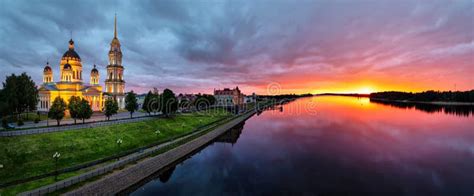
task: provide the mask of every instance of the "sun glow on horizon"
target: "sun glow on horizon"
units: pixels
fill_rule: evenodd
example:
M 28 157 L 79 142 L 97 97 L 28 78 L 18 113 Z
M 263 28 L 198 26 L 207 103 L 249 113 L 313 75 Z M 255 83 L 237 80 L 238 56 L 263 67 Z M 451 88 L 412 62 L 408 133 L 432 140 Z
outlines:
M 355 93 L 362 94 L 369 94 L 375 92 L 375 90 L 373 88 L 369 87 L 364 87 L 360 89 L 355 92 Z

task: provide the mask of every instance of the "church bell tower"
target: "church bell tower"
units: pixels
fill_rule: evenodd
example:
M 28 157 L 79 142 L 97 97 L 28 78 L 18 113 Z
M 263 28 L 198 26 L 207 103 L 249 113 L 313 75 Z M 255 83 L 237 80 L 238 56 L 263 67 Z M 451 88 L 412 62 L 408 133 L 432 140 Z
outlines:
M 125 106 L 125 82 L 123 79 L 123 74 L 124 68 L 122 65 L 122 55 L 120 42 L 117 36 L 117 18 L 115 14 L 114 27 L 114 36 L 110 45 L 110 50 L 108 55 L 109 57 L 109 65 L 107 65 L 107 74 L 105 82 L 106 92 L 112 96 L 118 103 L 119 108 L 123 109 Z

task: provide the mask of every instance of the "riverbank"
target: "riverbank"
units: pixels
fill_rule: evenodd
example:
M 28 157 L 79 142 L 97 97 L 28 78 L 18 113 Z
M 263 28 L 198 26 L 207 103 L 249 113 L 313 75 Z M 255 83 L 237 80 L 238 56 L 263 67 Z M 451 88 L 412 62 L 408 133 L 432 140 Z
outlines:
M 138 163 L 137 164 L 111 174 L 68 193 L 65 195 L 113 195 L 117 194 L 131 186 L 139 182 L 143 179 L 162 169 L 168 165 L 176 161 L 211 141 L 229 129 L 244 121 L 254 115 L 257 112 L 253 110 L 227 123 L 216 128 L 210 132 L 205 134 L 204 135 L 184 144 L 151 158 Z
M 474 103 L 468 102 L 444 102 L 438 101 L 430 102 L 420 101 L 402 100 L 393 100 L 377 98 L 370 98 L 370 100 L 376 102 L 395 103 L 402 103 L 421 104 L 437 105 L 442 106 L 474 106 Z
M 155 143 L 165 142 L 170 139 L 189 133 L 204 125 L 215 122 L 228 116 L 228 113 L 195 113 L 178 115 L 173 118 L 157 118 L 139 122 L 84 129 L 72 131 L 61 132 L 33 135 L 9 137 L 0 138 L 0 148 L 6 149 L 0 153 L 0 164 L 4 166 L 0 171 L 1 178 L 0 183 L 6 183 L 53 172 L 57 170 L 61 170 L 103 159 L 109 157 L 119 156 L 131 150 L 140 148 Z M 54 161 L 51 157 L 56 152 L 60 152 L 61 156 L 57 163 L 57 168 Z M 116 141 L 120 139 L 124 142 L 118 146 Z

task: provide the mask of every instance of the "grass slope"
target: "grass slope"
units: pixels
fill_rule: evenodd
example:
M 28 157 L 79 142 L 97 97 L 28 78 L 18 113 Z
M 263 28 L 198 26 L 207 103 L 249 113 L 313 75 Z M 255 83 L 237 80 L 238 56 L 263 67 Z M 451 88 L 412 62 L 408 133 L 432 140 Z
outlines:
M 134 149 L 159 141 L 163 141 L 169 138 L 189 132 L 202 125 L 213 122 L 227 115 L 222 113 L 188 114 L 178 115 L 172 118 L 163 118 L 131 123 L 92 128 L 73 131 L 13 137 L 4 137 L 0 138 L 0 164 L 4 166 L 0 170 L 0 181 L 2 183 L 25 178 L 51 172 L 55 170 L 55 164 L 52 155 L 56 152 L 60 152 L 61 156 L 58 162 L 58 168 L 65 168 L 114 155 L 122 151 Z M 116 142 L 119 138 L 124 141 L 119 148 Z M 155 134 L 155 130 L 160 130 L 160 134 Z

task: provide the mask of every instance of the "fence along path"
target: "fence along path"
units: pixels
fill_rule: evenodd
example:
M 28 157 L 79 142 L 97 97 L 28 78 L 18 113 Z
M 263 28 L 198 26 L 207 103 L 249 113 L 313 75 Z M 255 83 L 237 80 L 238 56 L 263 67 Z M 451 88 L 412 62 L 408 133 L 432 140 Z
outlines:
M 214 130 L 200 137 L 166 152 L 146 160 L 116 173 L 113 173 L 98 181 L 94 182 L 68 194 L 73 195 L 99 195 L 116 193 L 128 187 L 168 165 L 190 153 L 194 150 L 204 145 L 231 128 L 255 114 L 254 110 L 238 117 L 223 125 L 219 126 Z M 42 195 L 62 189 L 94 177 L 102 175 L 124 166 L 142 159 L 153 154 L 167 146 L 200 133 L 198 130 L 197 132 L 175 140 L 164 143 L 159 145 L 131 155 L 125 158 L 113 163 L 79 175 L 30 191 L 22 193 L 21 195 Z M 210 125 L 207 127 L 201 130 L 206 130 L 215 125 Z M 126 178 L 118 182 L 116 178 Z M 121 186 L 125 184 L 127 186 Z M 98 192 L 100 189 L 101 193 Z
M 86 128 L 91 128 L 95 127 L 106 126 L 116 124 L 135 122 L 151 119 L 158 116 L 142 116 L 144 117 L 139 117 L 123 119 L 119 119 L 108 121 L 103 121 L 93 122 L 82 124 L 77 124 L 61 126 L 51 127 L 36 128 L 32 129 L 13 131 L 1 131 L 0 133 L 0 137 L 9 137 L 16 136 L 29 135 L 46 133 L 57 132 L 72 130 L 76 130 Z

